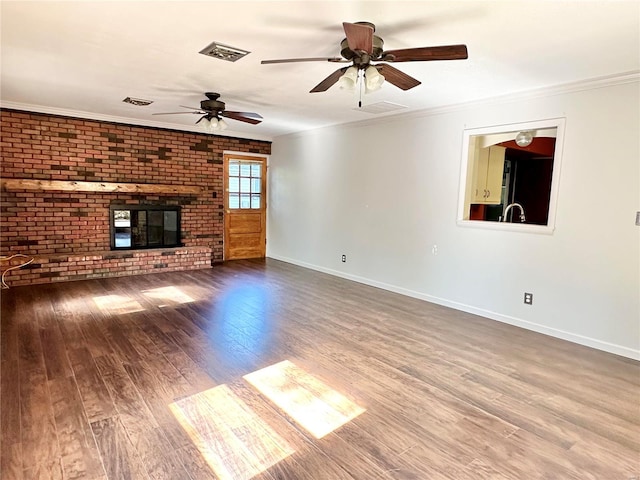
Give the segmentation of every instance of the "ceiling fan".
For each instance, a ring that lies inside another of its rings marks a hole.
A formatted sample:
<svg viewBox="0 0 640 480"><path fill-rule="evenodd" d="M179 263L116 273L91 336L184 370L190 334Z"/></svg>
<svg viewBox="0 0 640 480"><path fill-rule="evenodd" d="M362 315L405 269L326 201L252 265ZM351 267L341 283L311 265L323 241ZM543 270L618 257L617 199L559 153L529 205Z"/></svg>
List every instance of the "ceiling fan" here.
<svg viewBox="0 0 640 480"><path fill-rule="evenodd" d="M202 116L195 122L197 124L204 120L211 130L223 130L227 128L226 122L221 118L224 117L252 124L258 124L262 122L263 117L257 113L249 112L242 112L225 110L225 103L219 100L220 94L212 92L205 92L207 99L200 102L200 108L190 107L179 105L183 108L193 110L188 112L184 111L178 112L156 113L152 115L194 114Z"/></svg>
<svg viewBox="0 0 640 480"><path fill-rule="evenodd" d="M369 76L367 84L372 90L378 88L384 79L405 91L422 83L387 63L422 61L447 60L468 59L467 45L456 45L425 47L391 50L383 51L383 39L374 34L375 30L375 25L369 22L358 22L354 23L342 22L346 37L341 43L341 57L324 57L263 60L261 64L270 64L315 61L325 61L339 63L352 62L352 67L345 67L338 69L313 88L309 93L324 92L344 77L347 82L354 83L358 78L353 75ZM374 65L370 62L385 62L381 64ZM375 77L372 82L370 77Z"/></svg>

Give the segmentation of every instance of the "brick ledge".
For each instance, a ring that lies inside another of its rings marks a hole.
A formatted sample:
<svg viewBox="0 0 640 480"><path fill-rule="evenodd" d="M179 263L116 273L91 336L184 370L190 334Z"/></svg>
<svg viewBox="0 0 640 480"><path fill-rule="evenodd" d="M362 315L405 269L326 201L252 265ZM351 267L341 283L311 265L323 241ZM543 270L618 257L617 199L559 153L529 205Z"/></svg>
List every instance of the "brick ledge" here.
<svg viewBox="0 0 640 480"><path fill-rule="evenodd" d="M54 254L36 255L33 262L19 269L11 271L9 281L12 286L88 279L144 274L148 273L198 269L211 267L211 257L212 247L206 246L190 246L167 249L124 250L114 251L110 250L86 252L71 254Z"/></svg>
<svg viewBox="0 0 640 480"><path fill-rule="evenodd" d="M68 253L39 254L33 255L34 263L45 260L49 263L54 263L57 261L77 261L100 260L105 260L121 258L130 258L152 256L157 256L158 253L168 256L211 251L213 247L207 246L187 246L183 247L150 249L124 250L108 250ZM28 253L23 254L31 256Z"/></svg>

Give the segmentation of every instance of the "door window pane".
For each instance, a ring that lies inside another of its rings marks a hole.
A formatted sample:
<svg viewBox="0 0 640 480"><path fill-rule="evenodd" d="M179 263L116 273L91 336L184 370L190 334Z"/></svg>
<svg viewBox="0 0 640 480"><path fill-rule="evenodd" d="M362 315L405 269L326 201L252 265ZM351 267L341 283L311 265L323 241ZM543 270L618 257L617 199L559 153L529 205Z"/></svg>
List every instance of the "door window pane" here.
<svg viewBox="0 0 640 480"><path fill-rule="evenodd" d="M237 162L229 162L229 176L239 176L239 163Z"/></svg>
<svg viewBox="0 0 640 480"><path fill-rule="evenodd" d="M241 194L240 199L240 208L250 208L250 195L248 194Z"/></svg>
<svg viewBox="0 0 640 480"><path fill-rule="evenodd" d="M251 176L251 171L250 164L245 163L241 163L240 166L240 176L247 177Z"/></svg>
<svg viewBox="0 0 640 480"><path fill-rule="evenodd" d="M239 194L235 193L230 193L229 196L229 203L228 205L230 209L235 209L240 208Z"/></svg>
<svg viewBox="0 0 640 480"><path fill-rule="evenodd" d="M240 190L240 179L238 178L230 177L229 180L229 192L239 192Z"/></svg>
<svg viewBox="0 0 640 480"><path fill-rule="evenodd" d="M254 209L259 209L260 207L260 195L251 195L251 208Z"/></svg>
<svg viewBox="0 0 640 480"><path fill-rule="evenodd" d="M254 177L260 178L261 176L261 164L256 163L252 163L254 164L251 164L251 176Z"/></svg>
<svg viewBox="0 0 640 480"><path fill-rule="evenodd" d="M243 193L250 193L250 179L248 178L240 178L240 192Z"/></svg>
<svg viewBox="0 0 640 480"><path fill-rule="evenodd" d="M251 192L254 193L260 193L261 191L261 179L257 178L252 178L251 181Z"/></svg>

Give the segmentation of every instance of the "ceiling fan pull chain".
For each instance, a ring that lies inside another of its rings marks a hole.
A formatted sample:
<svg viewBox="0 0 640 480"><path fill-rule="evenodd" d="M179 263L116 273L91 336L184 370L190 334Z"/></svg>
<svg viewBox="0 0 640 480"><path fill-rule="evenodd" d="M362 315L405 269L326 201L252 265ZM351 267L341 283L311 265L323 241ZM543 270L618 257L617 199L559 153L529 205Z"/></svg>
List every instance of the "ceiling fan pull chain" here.
<svg viewBox="0 0 640 480"><path fill-rule="evenodd" d="M364 79L364 71L360 69L359 72L358 78L359 86L359 100L358 105L360 109L362 106L362 98Z"/></svg>

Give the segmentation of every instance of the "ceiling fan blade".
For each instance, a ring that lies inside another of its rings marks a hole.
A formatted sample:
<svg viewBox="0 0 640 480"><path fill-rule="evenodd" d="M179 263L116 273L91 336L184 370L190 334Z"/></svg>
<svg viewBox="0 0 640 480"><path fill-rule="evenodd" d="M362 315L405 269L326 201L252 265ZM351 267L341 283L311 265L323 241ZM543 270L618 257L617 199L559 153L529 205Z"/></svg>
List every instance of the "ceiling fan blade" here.
<svg viewBox="0 0 640 480"><path fill-rule="evenodd" d="M353 51L363 51L369 54L371 54L373 50L373 35L374 29L368 25L358 24L343 22L343 26L349 47Z"/></svg>
<svg viewBox="0 0 640 480"><path fill-rule="evenodd" d="M285 63L306 62L319 61L334 62L338 63L343 62L348 62L344 59L339 57L313 57L309 58L295 58L287 59L265 60L261 61L261 64L272 64Z"/></svg>
<svg viewBox="0 0 640 480"><path fill-rule="evenodd" d="M391 50L383 52L380 61L391 62L425 61L467 59L468 57L467 46L462 44L460 45L438 46Z"/></svg>
<svg viewBox="0 0 640 480"><path fill-rule="evenodd" d="M248 123L253 124L257 124L261 123L262 119L260 115L253 113L245 112L223 111L221 115L228 118Z"/></svg>
<svg viewBox="0 0 640 480"><path fill-rule="evenodd" d="M238 115L258 120L262 120L263 118L262 116L256 113L252 112L246 112L230 111L226 110L222 113L229 114L231 114Z"/></svg>
<svg viewBox="0 0 640 480"><path fill-rule="evenodd" d="M392 66L382 64L384 65L376 65L376 69L385 77L385 80L403 90L408 90L421 84L421 82Z"/></svg>
<svg viewBox="0 0 640 480"><path fill-rule="evenodd" d="M151 114L154 115L165 115L184 114L202 114L202 112L198 111L187 112L181 111L183 112L174 112L156 113Z"/></svg>
<svg viewBox="0 0 640 480"><path fill-rule="evenodd" d="M327 90L336 83L337 83L340 78L346 71L348 67L344 67L337 70L327 77L309 92L312 93L323 92Z"/></svg>

